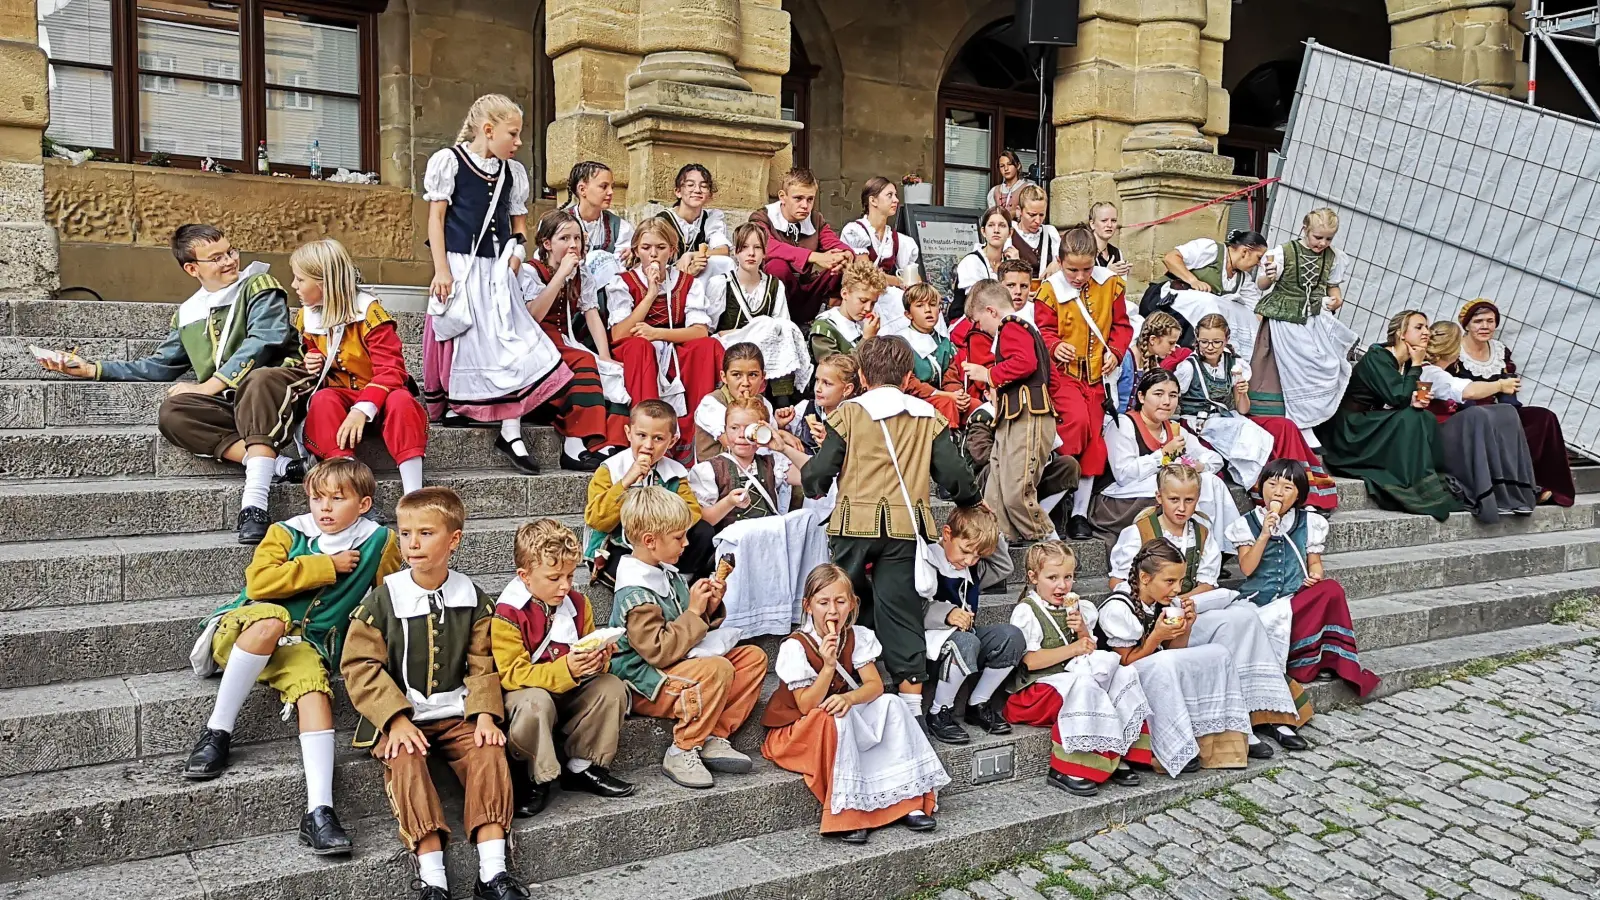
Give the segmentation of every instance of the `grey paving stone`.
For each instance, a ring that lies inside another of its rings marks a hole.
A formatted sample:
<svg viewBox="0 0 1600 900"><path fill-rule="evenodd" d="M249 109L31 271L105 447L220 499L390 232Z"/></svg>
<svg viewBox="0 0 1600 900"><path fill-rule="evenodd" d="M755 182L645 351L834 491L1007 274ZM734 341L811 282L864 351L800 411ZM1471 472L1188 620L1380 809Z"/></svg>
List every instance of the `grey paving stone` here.
<svg viewBox="0 0 1600 900"><path fill-rule="evenodd" d="M1475 777L1463 781L1460 786L1464 790L1488 799L1511 805L1519 804L1528 799L1529 793L1504 780L1484 777Z"/></svg>

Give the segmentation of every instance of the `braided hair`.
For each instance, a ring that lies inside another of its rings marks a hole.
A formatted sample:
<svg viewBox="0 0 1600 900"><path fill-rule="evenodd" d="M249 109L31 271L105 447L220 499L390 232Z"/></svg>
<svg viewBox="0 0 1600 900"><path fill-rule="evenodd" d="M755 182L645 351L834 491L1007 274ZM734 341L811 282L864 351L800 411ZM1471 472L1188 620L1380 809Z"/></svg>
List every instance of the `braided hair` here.
<svg viewBox="0 0 1600 900"><path fill-rule="evenodd" d="M1182 326L1175 316L1165 311L1156 311L1146 318L1136 341L1136 347L1139 359L1143 361L1144 371L1159 368L1160 361L1151 358L1150 345L1155 338L1170 335L1176 337L1182 334Z"/></svg>
<svg viewBox="0 0 1600 900"><path fill-rule="evenodd" d="M576 192L579 185L593 178L603 172L611 172L610 167L600 161L586 160L575 164L571 170L567 181L568 197L568 205L576 204L577 200Z"/></svg>
<svg viewBox="0 0 1600 900"><path fill-rule="evenodd" d="M1047 564L1059 564L1071 561L1075 571L1077 562L1074 551L1068 544L1060 540L1046 540L1035 544L1029 548L1024 560L1024 571L1031 576L1038 572ZM1031 581L1025 579L1019 595L1019 602L1026 598L1029 591L1033 589Z"/></svg>
<svg viewBox="0 0 1600 900"><path fill-rule="evenodd" d="M1156 537L1142 545L1135 555L1130 565L1129 594L1135 600L1142 603L1142 581L1140 576L1155 576L1163 566L1173 564L1184 565L1185 559L1173 545L1163 537Z"/></svg>

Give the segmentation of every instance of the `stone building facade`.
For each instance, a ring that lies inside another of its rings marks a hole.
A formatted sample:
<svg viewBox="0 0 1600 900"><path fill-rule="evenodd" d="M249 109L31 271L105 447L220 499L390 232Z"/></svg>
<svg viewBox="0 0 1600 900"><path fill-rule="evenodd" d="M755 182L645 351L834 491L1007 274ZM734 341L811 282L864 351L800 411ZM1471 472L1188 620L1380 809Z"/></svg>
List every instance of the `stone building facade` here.
<svg viewBox="0 0 1600 900"><path fill-rule="evenodd" d="M1012 0L479 0L333 0L308 6L358 7L370 16L371 67L360 94L375 97L371 141L379 185L350 185L141 165L136 156L75 166L40 159L40 137L50 126L50 62L40 44L39 14L74 0L0 0L0 188L0 295L39 296L59 286L89 286L111 299L172 300L193 290L164 250L173 227L188 220L217 221L239 248L285 267L287 253L304 240L330 235L345 242L373 282L425 284L429 276L420 183L427 156L452 142L471 99L490 90L508 94L527 110L523 156L555 202L572 162L603 159L615 169L619 208L635 214L671 194L671 176L687 160L706 163L719 180L715 204L738 215L765 203L797 155L816 171L823 185L823 212L837 224L857 215L859 186L872 175L919 174L938 186L961 115L1021 137L1039 116L1017 111L1028 96L997 79ZM1150 221L1253 182L1256 175L1229 150L1232 93L1265 63L1296 60L1304 37L1496 93L1514 93L1525 79L1519 0L1081 0L1078 45L1056 53L1046 80L1053 221L1078 220L1094 200L1116 200L1126 224ZM1142 279L1153 276L1161 251L1196 235L1219 233L1224 210L1214 207L1172 223L1127 233L1122 242ZM137 11L155 0L110 0Z"/></svg>

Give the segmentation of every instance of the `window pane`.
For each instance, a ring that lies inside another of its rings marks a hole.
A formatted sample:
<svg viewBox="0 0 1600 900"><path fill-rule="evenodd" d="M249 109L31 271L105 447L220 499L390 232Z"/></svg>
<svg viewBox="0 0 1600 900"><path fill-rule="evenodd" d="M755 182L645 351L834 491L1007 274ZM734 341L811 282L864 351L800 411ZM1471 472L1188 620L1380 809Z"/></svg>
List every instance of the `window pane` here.
<svg viewBox="0 0 1600 900"><path fill-rule="evenodd" d="M111 9L109 0L46 0L39 4L40 39L41 47L47 56L54 60L67 60L111 65L112 60Z"/></svg>
<svg viewBox="0 0 1600 900"><path fill-rule="evenodd" d="M798 93L792 89L786 88L781 91L780 98L780 118L785 121L797 121L797 113Z"/></svg>
<svg viewBox="0 0 1600 900"><path fill-rule="evenodd" d="M89 146L109 148L114 146L113 99L113 85L111 72L56 65L51 67L49 138L60 143L73 146Z"/></svg>
<svg viewBox="0 0 1600 900"><path fill-rule="evenodd" d="M243 160L241 130L242 114L240 100L236 93L229 96L226 89L234 87L185 78L164 76L142 76L139 97L139 150L143 151L237 160Z"/></svg>
<svg viewBox="0 0 1600 900"><path fill-rule="evenodd" d="M304 86L315 89L355 94L359 91L360 61L359 31L352 25L319 23L309 16L269 10L264 13L264 32L266 79L269 84Z"/></svg>
<svg viewBox="0 0 1600 900"><path fill-rule="evenodd" d="M991 145L992 115L952 109L947 111L944 141L944 162L948 165L962 165L989 168L991 164Z"/></svg>
<svg viewBox="0 0 1600 900"><path fill-rule="evenodd" d="M289 91L268 90L266 94L268 151L271 162L309 166L312 140L318 141L320 166L329 173L339 167L359 171L361 164L360 101Z"/></svg>
<svg viewBox="0 0 1600 900"><path fill-rule="evenodd" d="M944 206L980 210L985 208L991 179L988 171L946 169L944 176Z"/></svg>
<svg viewBox="0 0 1600 900"><path fill-rule="evenodd" d="M143 68L159 69L180 74L219 77L218 67L226 68L236 76L240 66L237 8L214 8L210 4L187 0L142 0L139 6L138 41L139 65Z"/></svg>

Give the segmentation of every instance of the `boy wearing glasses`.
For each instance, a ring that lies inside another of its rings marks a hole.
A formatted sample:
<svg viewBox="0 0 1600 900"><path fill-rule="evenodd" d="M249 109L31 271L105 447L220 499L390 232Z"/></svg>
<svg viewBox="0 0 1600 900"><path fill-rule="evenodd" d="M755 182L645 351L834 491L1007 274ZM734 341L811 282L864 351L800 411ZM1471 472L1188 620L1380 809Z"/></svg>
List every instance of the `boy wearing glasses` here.
<svg viewBox="0 0 1600 900"><path fill-rule="evenodd" d="M318 380L298 367L299 337L291 322L285 289L258 262L241 271L238 254L218 227L204 224L184 224L177 229L171 241L172 252L184 271L199 282L199 290L178 306L169 336L148 357L130 361L114 360L88 361L67 353L42 361L47 370L81 378L109 381L174 381L158 413L158 429L169 442L194 454L244 465L245 483L238 522L239 543L260 544L272 521L267 512L268 491L275 477L298 481L304 474L299 462L279 455L278 448L291 441L300 399ZM195 382L175 381L192 369Z"/></svg>

